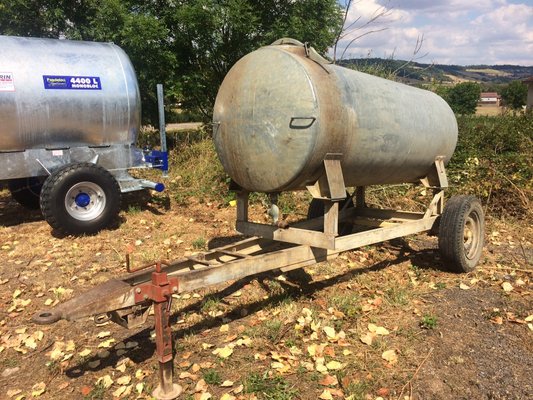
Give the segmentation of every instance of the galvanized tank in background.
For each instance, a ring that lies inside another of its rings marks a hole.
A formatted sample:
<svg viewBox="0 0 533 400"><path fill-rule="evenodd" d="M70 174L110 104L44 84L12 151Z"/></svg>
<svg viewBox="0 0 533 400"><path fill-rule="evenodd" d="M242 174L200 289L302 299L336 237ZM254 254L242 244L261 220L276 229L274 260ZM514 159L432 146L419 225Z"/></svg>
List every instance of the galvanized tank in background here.
<svg viewBox="0 0 533 400"><path fill-rule="evenodd" d="M0 152L40 148L56 148L90 146L100 146L112 144L131 144L135 142L140 123L140 96L135 72L127 55L116 45L107 43L0 36L0 74L12 74L12 84L0 86ZM71 82L62 82L63 78L80 79L73 89Z"/></svg>
<svg viewBox="0 0 533 400"><path fill-rule="evenodd" d="M443 99L431 92L330 64L297 41L284 39L249 54L237 62L226 76L218 93L214 111L214 139L217 152L226 171L237 184L249 191L270 192L302 189L316 181L322 172L323 160L327 153L343 153L342 168L346 186L362 186L413 182L427 175L437 156L443 156L446 163L453 154L457 140L457 123L452 111Z"/></svg>

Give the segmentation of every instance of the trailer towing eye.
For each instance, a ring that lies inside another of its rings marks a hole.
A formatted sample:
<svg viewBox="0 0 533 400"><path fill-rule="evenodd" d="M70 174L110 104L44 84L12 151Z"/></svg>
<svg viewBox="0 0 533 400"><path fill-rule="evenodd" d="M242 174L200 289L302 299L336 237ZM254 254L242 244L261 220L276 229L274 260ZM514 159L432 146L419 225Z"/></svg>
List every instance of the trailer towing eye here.
<svg viewBox="0 0 533 400"><path fill-rule="evenodd" d="M173 350L172 331L170 325L170 311L172 299L172 293L178 292L178 283L177 278L169 278L166 272L162 271L161 266L162 262L156 262L151 282L140 285L135 289L135 298L136 302L151 301L154 307L155 329L156 337L156 353L159 365L159 385L152 393L155 398L159 400L169 400L177 398L183 390L180 385L173 383Z"/></svg>

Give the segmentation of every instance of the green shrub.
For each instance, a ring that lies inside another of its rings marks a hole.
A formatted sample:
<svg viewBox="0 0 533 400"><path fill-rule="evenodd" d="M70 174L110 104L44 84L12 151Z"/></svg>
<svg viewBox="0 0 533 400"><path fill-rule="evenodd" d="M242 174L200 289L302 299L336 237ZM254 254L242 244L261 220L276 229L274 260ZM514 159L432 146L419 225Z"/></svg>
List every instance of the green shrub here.
<svg viewBox="0 0 533 400"><path fill-rule="evenodd" d="M531 216L530 200L533 192L533 169L532 165L533 155L533 117L529 115L508 113L500 116L458 116L459 134L458 144L454 155L447 168L452 190L466 194L472 194L480 198L488 211L495 215L500 216L508 214L520 218L526 218Z"/></svg>

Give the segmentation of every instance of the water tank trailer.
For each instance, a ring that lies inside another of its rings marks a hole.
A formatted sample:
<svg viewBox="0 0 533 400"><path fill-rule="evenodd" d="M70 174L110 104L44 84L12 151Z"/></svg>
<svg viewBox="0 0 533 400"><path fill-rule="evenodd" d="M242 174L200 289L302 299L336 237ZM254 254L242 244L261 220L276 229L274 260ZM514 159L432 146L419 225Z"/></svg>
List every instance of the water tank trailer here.
<svg viewBox="0 0 533 400"><path fill-rule="evenodd" d="M149 188L159 191L164 189L164 184L132 178L126 170L132 168L154 167L166 171L168 167L166 152L144 152L134 146L140 127L141 102L135 71L128 57L122 49L111 43L0 36L0 183L6 183L13 197L21 204L29 208L40 208L47 222L55 229L74 234L97 232L109 224L119 211L121 193Z"/></svg>
<svg viewBox="0 0 533 400"><path fill-rule="evenodd" d="M417 232L438 231L442 254L449 262L450 268L460 271L472 270L478 262L482 250L483 214L479 201L471 197L454 197L445 210L443 192L448 185L444 167L453 154L457 142L458 128L454 114L446 102L434 93L332 64L323 58L312 48L296 40L285 38L252 52L238 61L227 74L219 90L214 107L213 135L217 153L237 192L237 230L243 234L336 250L356 243L342 233L351 233L354 219L363 215L376 219L372 224L382 226L376 220L383 217L398 221L409 219L412 215L369 210L364 201L365 186L374 185L412 183L423 183L434 196L425 214L427 226L420 225ZM309 219L323 217L322 232L293 229L278 218L277 197L280 192L307 189L313 197L308 213ZM273 218L274 226L248 222L247 208L249 191L269 193L273 203L269 213ZM387 240L390 236L374 233L376 239ZM351 195L347 190L350 186L356 188ZM428 217L435 217L435 223L430 223Z"/></svg>

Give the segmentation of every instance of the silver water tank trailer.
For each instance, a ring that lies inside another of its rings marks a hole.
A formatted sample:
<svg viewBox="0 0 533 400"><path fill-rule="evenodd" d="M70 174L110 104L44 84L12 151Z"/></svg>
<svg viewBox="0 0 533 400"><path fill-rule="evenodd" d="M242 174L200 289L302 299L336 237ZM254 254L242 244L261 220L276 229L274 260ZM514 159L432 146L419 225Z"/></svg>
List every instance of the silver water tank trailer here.
<svg viewBox="0 0 533 400"><path fill-rule="evenodd" d="M127 172L128 168L153 166L135 145L140 126L141 106L138 83L133 66L123 50L111 43L0 36L0 181L7 181L13 195L21 204L31 207L40 207L47 221L55 228L72 233L92 233L106 226L119 210L120 193L147 188L163 189L152 182L133 179Z"/></svg>
<svg viewBox="0 0 533 400"><path fill-rule="evenodd" d="M327 153L342 153L341 164L346 186L360 186L414 182L428 174L438 156L442 156L446 163L452 155L457 141L457 123L452 111L445 101L434 93L331 64L301 43L291 39L284 39L246 55L234 65L225 78L217 95L214 111L214 141L219 158L229 176L246 191L273 192L303 189L317 180L322 172L323 161Z"/></svg>

